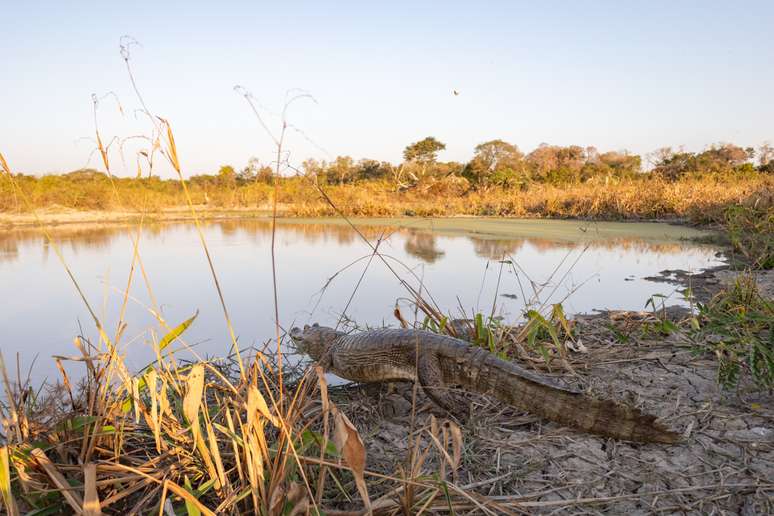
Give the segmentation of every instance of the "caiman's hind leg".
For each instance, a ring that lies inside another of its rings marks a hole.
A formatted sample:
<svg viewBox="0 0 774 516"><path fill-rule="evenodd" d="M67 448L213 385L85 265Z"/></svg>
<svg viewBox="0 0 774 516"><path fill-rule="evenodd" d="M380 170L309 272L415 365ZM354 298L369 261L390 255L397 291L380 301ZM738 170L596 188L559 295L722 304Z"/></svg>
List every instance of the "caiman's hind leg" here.
<svg viewBox="0 0 774 516"><path fill-rule="evenodd" d="M443 409L460 418L467 419L469 410L468 404L466 398L457 391L454 386L445 385L443 381L440 365L437 359L423 357L419 359L417 375L418 380L423 390L431 399L434 402Z"/></svg>

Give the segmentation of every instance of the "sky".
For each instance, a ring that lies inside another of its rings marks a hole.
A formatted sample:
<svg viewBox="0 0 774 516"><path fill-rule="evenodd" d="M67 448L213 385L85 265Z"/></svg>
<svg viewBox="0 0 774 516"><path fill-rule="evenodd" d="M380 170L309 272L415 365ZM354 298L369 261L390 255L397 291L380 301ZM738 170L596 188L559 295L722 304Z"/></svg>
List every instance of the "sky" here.
<svg viewBox="0 0 774 516"><path fill-rule="evenodd" d="M121 36L130 35L142 45L132 47L130 62L137 85L150 111L170 121L185 174L212 173L225 163L240 168L253 156L265 163L272 161L273 144L234 86L243 85L260 103L265 121L277 132L287 90L302 89L313 95L291 104L287 116L291 129L285 147L295 165L309 157L329 160L339 155L399 162L405 145L431 135L447 144L439 160L468 160L476 144L499 137L529 151L542 143L589 146L644 154L666 145L695 151L720 141L753 147L774 139L774 2L649 1L645 2L260 2L57 2L0 0L0 148L14 171L28 173L64 172L87 166L102 168L94 155L92 96L114 92L123 108L122 116L113 97L102 97L97 114L103 141L149 133L150 123L136 111L140 106L118 49ZM120 154L118 142L110 147L114 174L134 175L141 140L129 139ZM171 170L160 168L157 173L170 178Z"/></svg>

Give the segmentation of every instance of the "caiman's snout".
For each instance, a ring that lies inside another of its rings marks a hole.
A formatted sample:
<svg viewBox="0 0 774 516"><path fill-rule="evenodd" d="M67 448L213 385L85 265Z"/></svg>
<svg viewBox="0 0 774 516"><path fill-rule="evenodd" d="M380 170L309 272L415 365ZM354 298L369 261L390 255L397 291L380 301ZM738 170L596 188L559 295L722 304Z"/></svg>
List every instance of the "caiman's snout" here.
<svg viewBox="0 0 774 516"><path fill-rule="evenodd" d="M294 327L290 330L289 335L293 340L299 340L303 338L305 332L312 328L318 327L320 326L316 323L311 326L305 324L303 330L298 327Z"/></svg>

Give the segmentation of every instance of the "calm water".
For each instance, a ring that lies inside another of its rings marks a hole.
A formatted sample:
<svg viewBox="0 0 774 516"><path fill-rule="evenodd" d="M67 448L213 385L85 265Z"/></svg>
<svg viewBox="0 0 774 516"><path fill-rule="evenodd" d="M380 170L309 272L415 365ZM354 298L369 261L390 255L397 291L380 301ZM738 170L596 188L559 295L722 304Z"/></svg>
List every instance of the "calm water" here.
<svg viewBox="0 0 774 516"><path fill-rule="evenodd" d="M359 229L373 242L383 238L379 248L391 265L416 286L421 281L440 307L458 317L460 305L468 312L495 310L508 320L518 319L526 303L534 302L534 289L540 291L539 302L563 302L567 313L578 313L607 308L642 309L648 297L657 293L671 296L670 303L681 302L671 286L642 279L665 269L695 270L717 264L716 249L684 240L702 234L694 230L661 224L591 224L573 221L516 221L468 219L399 221L374 219L357 221ZM0 231L0 348L12 370L19 352L23 373L39 354L31 375L38 382L58 375L50 355L76 355L73 339L78 333L93 338L96 334L92 320L55 254L35 230ZM281 324L286 328L306 323L336 324L366 266L370 249L349 226L321 220L284 221L278 226L276 249ZM140 241L140 255L163 316L172 327L199 310L199 317L184 337L203 355L225 355L229 348L227 328L195 228L183 223L145 226ZM270 222L263 220L208 222L204 231L241 346L261 345L274 334L270 252ZM53 234L78 282L110 333L114 333L131 263L133 227L62 226ZM413 320L413 309L406 301L407 293L381 260L373 260L345 315L363 325L395 324L391 314L397 299L406 318ZM130 367L138 370L152 358L150 331L162 333L147 307L153 304L139 272L131 285L126 328L120 341ZM499 263L506 256L514 265Z"/></svg>

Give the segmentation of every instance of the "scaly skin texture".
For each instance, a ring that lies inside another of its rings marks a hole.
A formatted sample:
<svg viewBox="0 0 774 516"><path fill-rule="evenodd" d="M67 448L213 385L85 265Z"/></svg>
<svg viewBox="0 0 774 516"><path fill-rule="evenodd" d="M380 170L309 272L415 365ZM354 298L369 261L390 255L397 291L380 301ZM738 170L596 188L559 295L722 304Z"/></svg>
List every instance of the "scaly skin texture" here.
<svg viewBox="0 0 774 516"><path fill-rule="evenodd" d="M315 325L292 329L290 335L301 351L309 355L326 370L348 380L361 382L418 381L430 398L446 410L453 410L457 402L451 391L458 388L493 397L512 406L561 424L587 432L628 441L671 443L677 442L680 437L656 422L655 417L641 412L635 408L608 400L594 399L580 392L565 388L541 376L458 339L421 330L395 329L378 329L350 335L325 327Z"/></svg>

